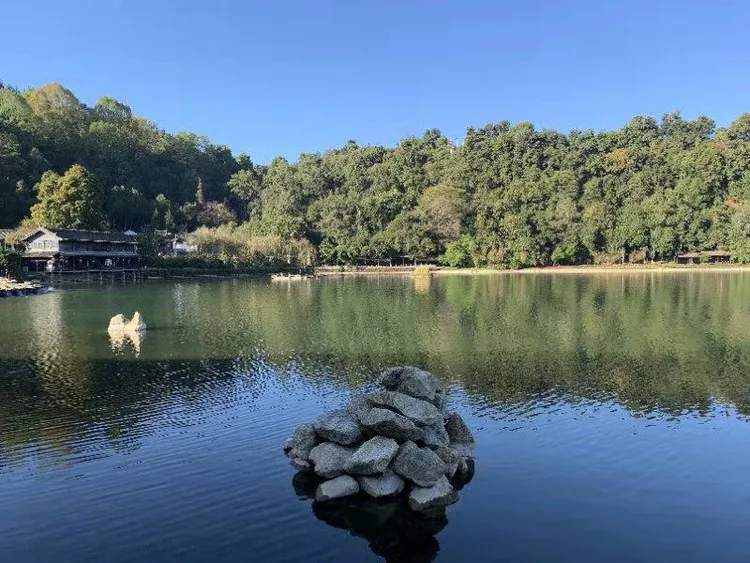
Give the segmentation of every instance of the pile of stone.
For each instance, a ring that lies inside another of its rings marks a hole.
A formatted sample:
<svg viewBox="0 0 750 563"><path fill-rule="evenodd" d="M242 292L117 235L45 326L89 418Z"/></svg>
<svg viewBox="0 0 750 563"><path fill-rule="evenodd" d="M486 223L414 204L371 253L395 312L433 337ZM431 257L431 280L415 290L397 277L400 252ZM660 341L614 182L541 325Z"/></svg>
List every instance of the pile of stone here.
<svg viewBox="0 0 750 563"><path fill-rule="evenodd" d="M473 475L473 436L460 416L447 410L445 393L433 375L416 367L394 367L385 371L380 379L381 391L353 397L346 408L325 413L313 423L300 424L283 448L295 469L313 472L322 479L315 494L316 501L321 502L363 493L375 498L392 497L403 493L408 495L408 506L414 510L423 510L452 503L458 499L457 489Z"/></svg>

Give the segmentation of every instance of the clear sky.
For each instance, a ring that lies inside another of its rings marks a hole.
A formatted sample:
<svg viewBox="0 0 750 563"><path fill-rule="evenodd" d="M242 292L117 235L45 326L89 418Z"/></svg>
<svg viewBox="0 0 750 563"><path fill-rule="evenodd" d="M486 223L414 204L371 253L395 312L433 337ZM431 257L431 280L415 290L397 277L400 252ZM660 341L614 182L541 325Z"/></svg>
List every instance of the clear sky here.
<svg viewBox="0 0 750 563"><path fill-rule="evenodd" d="M660 115L679 109L686 118L709 114L722 126L750 108L750 39L750 0L547 0L473 0L223 1L163 0L3 2L0 39L0 80L20 88L59 81L90 106L102 95L111 95L170 132L189 130L248 154L257 162L265 163L277 154L294 160L300 152L315 152L340 146L351 138L362 144L394 144L401 138L435 126L452 139L461 140L467 127L503 120L532 122L539 128L618 128L636 114Z"/></svg>

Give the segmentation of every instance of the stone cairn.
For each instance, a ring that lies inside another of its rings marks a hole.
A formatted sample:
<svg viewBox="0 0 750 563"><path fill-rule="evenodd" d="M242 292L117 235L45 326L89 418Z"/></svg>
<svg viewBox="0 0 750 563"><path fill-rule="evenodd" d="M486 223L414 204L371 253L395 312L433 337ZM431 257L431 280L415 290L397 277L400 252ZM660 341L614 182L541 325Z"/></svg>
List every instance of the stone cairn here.
<svg viewBox="0 0 750 563"><path fill-rule="evenodd" d="M448 413L445 393L433 375L419 368L398 366L385 370L380 381L383 390L352 398L346 408L323 413L314 423L300 424L283 447L294 469L313 472L323 480L317 487L314 500L322 502L364 493L374 498L394 497L403 493L408 494L408 506L414 510L425 510L454 503L458 498L457 490L473 476L473 436L459 414Z"/></svg>

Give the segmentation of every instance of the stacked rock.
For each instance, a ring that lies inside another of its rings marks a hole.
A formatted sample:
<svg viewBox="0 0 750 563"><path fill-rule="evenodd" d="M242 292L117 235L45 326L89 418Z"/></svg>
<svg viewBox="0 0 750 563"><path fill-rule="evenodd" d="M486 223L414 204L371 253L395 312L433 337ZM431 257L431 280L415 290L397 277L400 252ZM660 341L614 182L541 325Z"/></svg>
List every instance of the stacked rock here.
<svg viewBox="0 0 750 563"><path fill-rule="evenodd" d="M458 497L456 489L469 480L473 473L473 436L459 414L448 413L445 393L433 375L419 368L399 366L385 370L380 381L383 390L351 399L346 409L335 410L322 415L312 424L300 424L284 447L294 469L312 471L323 480L318 487L314 498L319 502L364 493L375 498L395 496L408 491L408 505L416 511L454 503Z"/></svg>

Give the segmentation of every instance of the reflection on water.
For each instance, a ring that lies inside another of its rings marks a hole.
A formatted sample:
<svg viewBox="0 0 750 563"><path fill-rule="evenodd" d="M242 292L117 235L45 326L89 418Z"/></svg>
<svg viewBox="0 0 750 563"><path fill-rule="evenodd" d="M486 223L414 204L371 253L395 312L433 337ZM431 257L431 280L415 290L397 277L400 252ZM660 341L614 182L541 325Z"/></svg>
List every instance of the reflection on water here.
<svg viewBox="0 0 750 563"><path fill-rule="evenodd" d="M439 551L439 543L436 537L448 524L446 507L437 508L427 512L416 512L411 510L403 498L395 499L375 499L361 495L356 497L335 500L322 503L313 501L312 512L320 520L332 527L348 531L351 535L365 539L373 553L380 556L387 562L425 563L435 560ZM320 481L313 474L306 472L297 472L292 481L295 491L301 499L314 499L316 489Z"/></svg>
<svg viewBox="0 0 750 563"><path fill-rule="evenodd" d="M83 559L132 560L140 547L148 560L231 560L250 552L267 561L356 560L389 556L389 546L442 560L482 559L483 548L501 540L507 560L619 560L662 559L730 561L744 543L750 461L738 455L750 437L750 274L730 273L457 276L453 277L336 279L276 285L264 281L168 282L121 288L68 290L0 303L0 503L13 518L0 518L0 537L11 538L10 561ZM373 507L349 506L333 513L317 506L316 517L365 537L369 542L350 542L294 501L279 449L294 426L346 401L353 387L368 383L381 368L402 363L420 365L438 375L450 389L452 405L476 428L479 467L471 493L447 511L451 525L437 533L399 537L404 528L431 531L434 523L393 524ZM116 311L140 309L150 327L142 339L109 339L106 323ZM311 550L305 554L288 547L296 539ZM610 551L587 542L595 532ZM544 530L545 543L532 540L532 529Z"/></svg>
<svg viewBox="0 0 750 563"><path fill-rule="evenodd" d="M374 499L363 494L325 502L315 502L315 493L322 480L311 472L299 471L292 477L292 485L298 498L312 501L312 512L318 519L335 528L346 530L352 535L366 539L372 552L390 563L427 563L436 559L441 546L436 536L448 525L447 507L436 507L426 511L415 511L409 508L406 497ZM468 459L468 472L451 482L456 490L461 490L473 479L475 468L474 459Z"/></svg>

